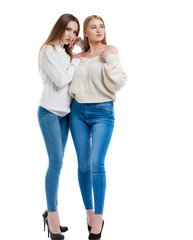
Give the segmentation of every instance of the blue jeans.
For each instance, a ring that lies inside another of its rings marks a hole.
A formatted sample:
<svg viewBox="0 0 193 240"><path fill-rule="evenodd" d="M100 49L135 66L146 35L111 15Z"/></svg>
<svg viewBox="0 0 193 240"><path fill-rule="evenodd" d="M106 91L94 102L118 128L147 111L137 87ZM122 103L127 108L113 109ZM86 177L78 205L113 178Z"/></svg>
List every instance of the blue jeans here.
<svg viewBox="0 0 193 240"><path fill-rule="evenodd" d="M49 212L55 212L58 204L58 193L59 179L60 173L63 163L64 151L66 144L68 136L69 130L69 117L68 115L64 117L60 117L55 114L50 112L43 107L39 106L38 113L38 117L39 123L43 136L48 154L49 162L45 180L45 185L47 204L47 208Z"/></svg>
<svg viewBox="0 0 193 240"><path fill-rule="evenodd" d="M70 128L78 159L78 176L79 184L83 200L86 210L93 209L93 205L92 192L94 197L94 206L95 214L103 214L104 203L105 197L106 183L105 162L105 158L112 134L114 126L114 117L113 102L93 103L82 104L77 102L74 98L72 104L70 116Z"/></svg>

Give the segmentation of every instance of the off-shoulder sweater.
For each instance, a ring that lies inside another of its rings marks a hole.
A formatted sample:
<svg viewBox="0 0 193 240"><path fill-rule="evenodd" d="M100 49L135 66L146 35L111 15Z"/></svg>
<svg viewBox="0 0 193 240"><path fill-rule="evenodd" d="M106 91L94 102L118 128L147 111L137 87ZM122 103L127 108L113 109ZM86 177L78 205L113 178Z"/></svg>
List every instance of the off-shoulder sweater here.
<svg viewBox="0 0 193 240"><path fill-rule="evenodd" d="M69 93L71 97L76 99L80 103L91 103L112 101L116 101L116 92L125 84L127 79L126 75L122 69L119 56L118 54L110 54L104 59L98 56L91 58L82 58L78 66L75 71L72 81L69 88Z"/></svg>

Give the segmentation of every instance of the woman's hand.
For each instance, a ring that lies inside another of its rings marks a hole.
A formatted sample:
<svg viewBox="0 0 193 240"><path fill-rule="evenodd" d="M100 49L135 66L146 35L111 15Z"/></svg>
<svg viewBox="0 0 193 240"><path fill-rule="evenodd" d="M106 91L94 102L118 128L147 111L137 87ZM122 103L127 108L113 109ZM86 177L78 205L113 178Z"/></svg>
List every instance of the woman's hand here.
<svg viewBox="0 0 193 240"><path fill-rule="evenodd" d="M69 46L70 48L74 46L78 41L80 41L81 38L79 37L75 37L75 39L74 40L70 42Z"/></svg>
<svg viewBox="0 0 193 240"><path fill-rule="evenodd" d="M84 56L85 52L81 52L73 56L73 59L76 58L80 59Z"/></svg>
<svg viewBox="0 0 193 240"><path fill-rule="evenodd" d="M110 46L110 45L106 47L105 50L104 50L100 53L100 57L105 59L109 54L118 54L118 51L116 47L114 46Z"/></svg>

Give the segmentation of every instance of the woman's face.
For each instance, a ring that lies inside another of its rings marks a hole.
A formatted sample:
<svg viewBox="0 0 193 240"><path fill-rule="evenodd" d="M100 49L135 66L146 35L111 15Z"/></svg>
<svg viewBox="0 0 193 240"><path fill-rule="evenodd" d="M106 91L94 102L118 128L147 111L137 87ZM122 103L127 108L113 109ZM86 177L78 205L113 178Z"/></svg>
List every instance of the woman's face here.
<svg viewBox="0 0 193 240"><path fill-rule="evenodd" d="M99 42L97 41L102 41L104 39L105 35L105 27L103 22L99 19L94 18L90 20L86 29L84 32L85 36L89 38L87 39L90 41Z"/></svg>
<svg viewBox="0 0 193 240"><path fill-rule="evenodd" d="M73 42L74 38L78 35L78 24L74 21L70 21L67 26L65 31L61 39L61 41L65 44L69 44L72 40Z"/></svg>

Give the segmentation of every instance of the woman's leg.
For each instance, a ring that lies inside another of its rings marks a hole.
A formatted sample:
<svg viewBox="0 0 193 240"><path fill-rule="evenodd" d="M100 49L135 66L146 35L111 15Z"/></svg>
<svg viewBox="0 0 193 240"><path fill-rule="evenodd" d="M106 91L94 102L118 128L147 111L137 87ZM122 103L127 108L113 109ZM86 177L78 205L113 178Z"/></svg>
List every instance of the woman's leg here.
<svg viewBox="0 0 193 240"><path fill-rule="evenodd" d="M58 119L61 119L59 120L61 132L62 146L63 156L64 154L64 153L68 137L69 131L69 115L66 116ZM56 207L58 218L59 220L60 218L59 219L58 204L58 199L57 197L56 203ZM57 196L58 198L58 193ZM60 219L59 222L60 224Z"/></svg>
<svg viewBox="0 0 193 240"><path fill-rule="evenodd" d="M64 157L64 153L68 137L69 131L69 115L66 116L61 118L62 117L59 117L59 121L61 134L62 147L63 159ZM56 200L56 206L58 206L58 198ZM58 210L57 207L56 209ZM58 193L57 196L58 197Z"/></svg>
<svg viewBox="0 0 193 240"><path fill-rule="evenodd" d="M105 158L111 138L114 126L114 118L113 103L98 103L97 106L97 111L95 107L93 114L91 133L92 133L92 144L91 153L90 157L92 165L92 175L93 189L94 197L95 209L92 228L91 233L97 234L101 231L103 219L103 213L105 196L106 184L105 160Z"/></svg>
<svg viewBox="0 0 193 240"><path fill-rule="evenodd" d="M45 184L46 194L48 213L49 224L51 229L52 233L56 233L60 232L59 229L59 223L57 214L56 207L58 203L58 189L60 172L62 167L63 161L63 153L62 140L60 124L60 120L61 118L54 114L39 106L38 114L38 118L40 126L44 139L49 159L49 163L46 175Z"/></svg>
<svg viewBox="0 0 193 240"><path fill-rule="evenodd" d="M86 210L90 210L93 209L92 196L92 188L91 173L90 154L90 126L74 111L74 107L72 107L72 110L70 114L70 127L71 133L76 151L78 160L78 176L79 184L83 200L85 207Z"/></svg>
<svg viewBox="0 0 193 240"><path fill-rule="evenodd" d="M91 152L92 172L93 192L94 192L95 214L103 214L104 202L105 198L106 182L105 161L105 158L112 134L114 125L114 120L109 122L106 122L101 118L102 119L92 126L92 148Z"/></svg>

